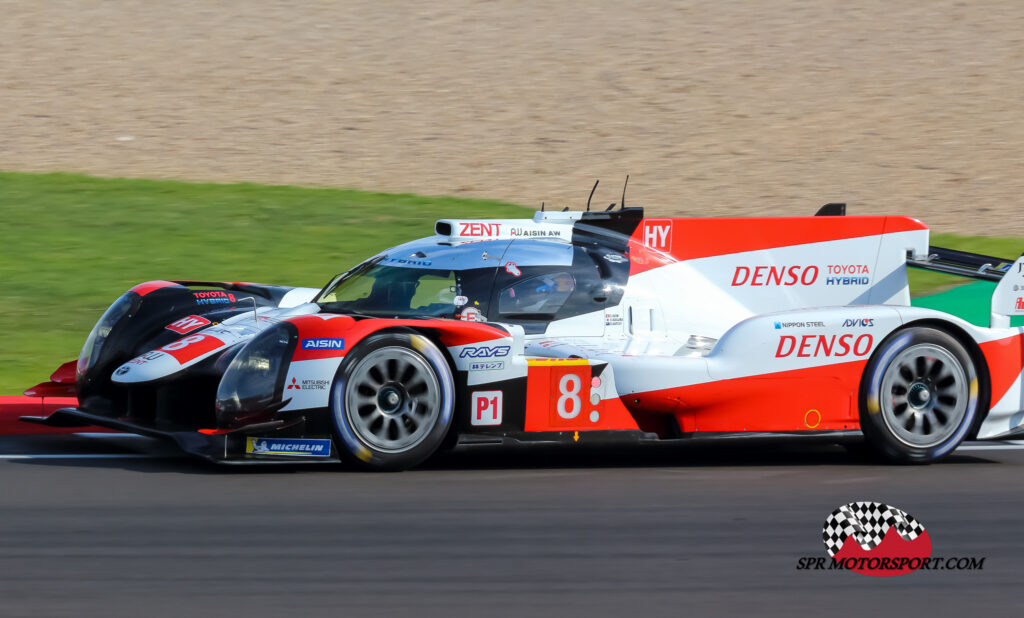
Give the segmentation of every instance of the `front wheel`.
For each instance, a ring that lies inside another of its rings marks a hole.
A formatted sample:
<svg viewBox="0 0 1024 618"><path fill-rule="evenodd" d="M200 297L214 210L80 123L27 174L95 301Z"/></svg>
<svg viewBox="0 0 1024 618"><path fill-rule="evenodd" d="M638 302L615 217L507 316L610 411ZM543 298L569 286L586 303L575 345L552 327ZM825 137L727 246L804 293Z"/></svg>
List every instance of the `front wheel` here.
<svg viewBox="0 0 1024 618"><path fill-rule="evenodd" d="M330 406L343 458L361 467L376 470L403 470L419 464L435 452L442 443L452 423L454 407L454 382L452 372L445 357L433 342L420 334L390 333L370 336L348 354L335 377L330 396Z"/></svg>
<svg viewBox="0 0 1024 618"><path fill-rule="evenodd" d="M951 453L966 436L978 413L979 403L978 374L971 356L962 344L946 332L930 327L912 327L897 332L881 345L866 367L860 394L860 421L868 444L889 460L901 463L928 463Z"/></svg>

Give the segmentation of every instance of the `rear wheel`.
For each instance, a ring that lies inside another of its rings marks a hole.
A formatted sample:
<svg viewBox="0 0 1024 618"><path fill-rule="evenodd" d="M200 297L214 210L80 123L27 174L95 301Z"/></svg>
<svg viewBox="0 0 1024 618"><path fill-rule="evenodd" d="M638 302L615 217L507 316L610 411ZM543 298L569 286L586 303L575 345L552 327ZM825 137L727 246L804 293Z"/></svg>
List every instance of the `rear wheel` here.
<svg viewBox="0 0 1024 618"><path fill-rule="evenodd" d="M973 360L963 345L948 333L930 327L912 327L897 332L883 343L867 365L862 382L860 401L862 429L869 445L890 460L902 463L926 463L947 455L963 440L978 414L978 376Z"/></svg>
<svg viewBox="0 0 1024 618"><path fill-rule="evenodd" d="M401 470L417 465L434 453L442 443L452 423L454 404L454 389L452 372L444 356L433 342L420 334L378 334L364 340L348 355L340 368L332 386L330 405L343 457L361 467L376 470Z"/></svg>

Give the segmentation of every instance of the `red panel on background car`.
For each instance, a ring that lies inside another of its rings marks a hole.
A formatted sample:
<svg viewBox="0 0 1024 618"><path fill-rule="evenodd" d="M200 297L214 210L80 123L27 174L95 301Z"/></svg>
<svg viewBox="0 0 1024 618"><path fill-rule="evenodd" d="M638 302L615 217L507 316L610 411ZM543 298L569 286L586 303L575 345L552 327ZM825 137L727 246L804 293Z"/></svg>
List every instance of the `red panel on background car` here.
<svg viewBox="0 0 1024 618"><path fill-rule="evenodd" d="M169 281L161 281L152 281L136 285L130 291L137 293L140 296L144 296L158 289L175 286L183 287L179 284Z"/></svg>
<svg viewBox="0 0 1024 618"><path fill-rule="evenodd" d="M50 379L53 382L63 384L74 384L76 379L77 359L63 363L57 370L56 370L51 374Z"/></svg>

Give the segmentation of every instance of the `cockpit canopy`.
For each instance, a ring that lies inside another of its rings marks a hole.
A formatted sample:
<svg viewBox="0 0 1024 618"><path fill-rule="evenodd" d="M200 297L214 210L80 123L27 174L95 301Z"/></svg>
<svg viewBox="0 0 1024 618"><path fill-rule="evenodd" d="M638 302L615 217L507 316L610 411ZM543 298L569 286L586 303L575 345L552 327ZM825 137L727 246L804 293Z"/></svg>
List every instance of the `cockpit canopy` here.
<svg viewBox="0 0 1024 618"><path fill-rule="evenodd" d="M539 239L491 240L451 245L435 237L411 242L391 249L334 278L321 292L315 300L327 312L378 317L456 318L521 323L535 332L552 320L595 311L618 302L628 274L628 258L607 248L574 246L570 243Z"/></svg>

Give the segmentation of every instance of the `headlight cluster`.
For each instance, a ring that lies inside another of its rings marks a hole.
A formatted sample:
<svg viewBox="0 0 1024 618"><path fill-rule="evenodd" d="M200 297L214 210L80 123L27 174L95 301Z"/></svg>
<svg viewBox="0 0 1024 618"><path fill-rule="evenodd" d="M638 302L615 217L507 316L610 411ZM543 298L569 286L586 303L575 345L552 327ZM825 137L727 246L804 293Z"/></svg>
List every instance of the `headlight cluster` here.
<svg viewBox="0 0 1024 618"><path fill-rule="evenodd" d="M76 368L76 379L81 382L90 369L94 367L99 360L108 337L116 324L126 315L136 310L141 299L137 293L127 292L117 299L103 314L90 333L82 349Z"/></svg>
<svg viewBox="0 0 1024 618"><path fill-rule="evenodd" d="M231 427L243 423L256 422L274 410L272 406L280 400L284 377L285 359L289 358L297 341L297 330L289 323L280 323L258 334L243 347L231 362L221 379L217 393L216 412L219 427Z"/></svg>

